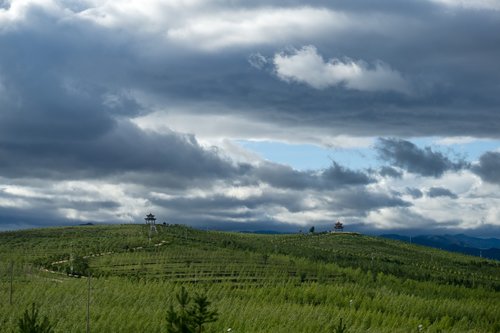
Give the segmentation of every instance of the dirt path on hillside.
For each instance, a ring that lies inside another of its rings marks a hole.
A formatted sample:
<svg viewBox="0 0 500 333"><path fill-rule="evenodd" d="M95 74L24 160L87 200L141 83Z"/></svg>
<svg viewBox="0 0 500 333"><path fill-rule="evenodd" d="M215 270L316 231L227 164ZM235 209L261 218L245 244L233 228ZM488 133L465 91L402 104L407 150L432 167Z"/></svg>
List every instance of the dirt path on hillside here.
<svg viewBox="0 0 500 333"><path fill-rule="evenodd" d="M85 259L96 257L104 256L113 254L118 252L112 251L107 251L109 252L104 252L96 254L92 254L84 256L82 257ZM55 274L60 274L64 275L65 273L60 272L47 269L48 268L41 267L40 269L41 271L50 273ZM57 265L66 263L70 261L70 259L66 259L57 261L51 263L51 265ZM168 241L164 240L161 241L161 242L153 244L154 247L159 247L164 245L168 243ZM132 248L131 249L135 251L144 249L143 245L138 247ZM58 281L61 282L63 281Z"/></svg>

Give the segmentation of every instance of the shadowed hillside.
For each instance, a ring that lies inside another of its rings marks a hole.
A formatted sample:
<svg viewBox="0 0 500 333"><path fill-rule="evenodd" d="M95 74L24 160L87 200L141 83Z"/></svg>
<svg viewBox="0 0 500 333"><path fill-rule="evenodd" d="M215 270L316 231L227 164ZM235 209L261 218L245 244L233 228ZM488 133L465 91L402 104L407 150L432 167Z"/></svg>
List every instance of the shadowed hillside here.
<svg viewBox="0 0 500 333"><path fill-rule="evenodd" d="M422 235L414 237L403 236L394 234L380 235L385 238L399 240L416 244L428 246L454 252L492 259L500 260L500 240L495 238L489 238L485 239L473 237L461 234L457 235Z"/></svg>

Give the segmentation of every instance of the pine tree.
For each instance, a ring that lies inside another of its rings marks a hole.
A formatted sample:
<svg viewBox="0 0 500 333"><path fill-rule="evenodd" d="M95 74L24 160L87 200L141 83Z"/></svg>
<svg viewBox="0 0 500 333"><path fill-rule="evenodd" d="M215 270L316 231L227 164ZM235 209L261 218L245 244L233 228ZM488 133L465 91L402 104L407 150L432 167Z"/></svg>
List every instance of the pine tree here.
<svg viewBox="0 0 500 333"><path fill-rule="evenodd" d="M27 309L24 313L22 318L19 320L18 325L19 329L19 333L53 333L53 330L46 316L45 315L39 324L38 318L38 307L32 302L31 312Z"/></svg>
<svg viewBox="0 0 500 333"><path fill-rule="evenodd" d="M217 319L218 314L216 310L210 310L209 308L211 303L206 295L198 294L194 297L194 304L190 312L190 316L193 323L196 328L197 333L203 333L203 325L206 323L215 322L218 318Z"/></svg>
<svg viewBox="0 0 500 333"><path fill-rule="evenodd" d="M203 333L204 324L214 322L218 319L218 314L216 310L211 310L210 307L211 302L210 302L205 294L196 294L192 300L183 286L180 291L176 296L178 306L176 310L171 304L167 312L167 333Z"/></svg>
<svg viewBox="0 0 500 333"><path fill-rule="evenodd" d="M188 306L190 302L190 298L185 288L183 286L180 291L176 296L179 307L177 312L171 304L167 312L167 333L190 333L194 332L193 325L190 318Z"/></svg>

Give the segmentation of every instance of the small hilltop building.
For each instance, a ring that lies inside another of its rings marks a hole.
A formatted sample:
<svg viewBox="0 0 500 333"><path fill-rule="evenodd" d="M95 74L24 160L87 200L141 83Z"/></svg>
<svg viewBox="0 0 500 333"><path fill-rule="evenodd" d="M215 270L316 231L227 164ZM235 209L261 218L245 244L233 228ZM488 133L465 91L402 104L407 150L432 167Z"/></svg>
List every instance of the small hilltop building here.
<svg viewBox="0 0 500 333"><path fill-rule="evenodd" d="M149 238L151 241L151 236L153 232L158 232L156 228L156 220L155 216L151 213L149 213L144 220L145 220L146 224L150 226L149 233Z"/></svg>
<svg viewBox="0 0 500 333"><path fill-rule="evenodd" d="M344 227L343 224L343 223L342 224L339 220L335 223L334 228L334 232L343 232Z"/></svg>

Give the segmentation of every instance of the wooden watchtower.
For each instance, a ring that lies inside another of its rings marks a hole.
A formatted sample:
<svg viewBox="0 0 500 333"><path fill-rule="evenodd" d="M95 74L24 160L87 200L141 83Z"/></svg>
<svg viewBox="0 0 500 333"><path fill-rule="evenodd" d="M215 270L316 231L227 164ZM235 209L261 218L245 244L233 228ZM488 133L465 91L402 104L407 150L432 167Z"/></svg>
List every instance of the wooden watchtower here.
<svg viewBox="0 0 500 333"><path fill-rule="evenodd" d="M149 233L149 237L151 240L151 235L153 232L157 232L156 225L156 219L154 215L150 213L146 216L145 220L146 224L150 226Z"/></svg>
<svg viewBox="0 0 500 333"><path fill-rule="evenodd" d="M334 231L337 232L342 232L344 227L343 228L343 224L339 221L337 221L334 226Z"/></svg>

